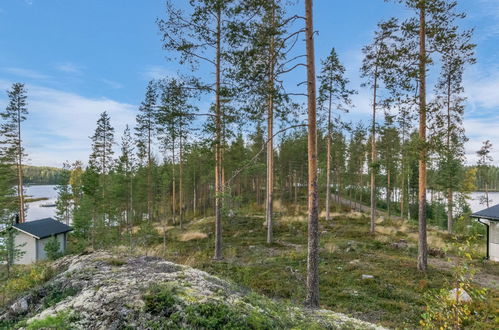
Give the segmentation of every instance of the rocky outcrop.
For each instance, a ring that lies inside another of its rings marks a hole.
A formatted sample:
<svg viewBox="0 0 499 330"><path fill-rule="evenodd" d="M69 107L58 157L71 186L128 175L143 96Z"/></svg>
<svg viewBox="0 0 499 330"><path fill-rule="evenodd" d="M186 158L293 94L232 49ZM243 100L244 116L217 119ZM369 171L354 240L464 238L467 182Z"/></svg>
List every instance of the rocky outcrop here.
<svg viewBox="0 0 499 330"><path fill-rule="evenodd" d="M53 267L63 270L43 286L21 297L9 305L4 311L0 311L0 328L4 325L14 328L34 327L38 324L57 324L61 322L73 329L119 329L126 328L149 329L199 328L290 328L308 328L313 324L316 328L337 329L383 329L377 326L326 310L310 310L275 302L267 298L244 290L233 284L210 275L205 272L152 257L118 257L106 252L97 252L91 254L65 257L54 263Z"/></svg>

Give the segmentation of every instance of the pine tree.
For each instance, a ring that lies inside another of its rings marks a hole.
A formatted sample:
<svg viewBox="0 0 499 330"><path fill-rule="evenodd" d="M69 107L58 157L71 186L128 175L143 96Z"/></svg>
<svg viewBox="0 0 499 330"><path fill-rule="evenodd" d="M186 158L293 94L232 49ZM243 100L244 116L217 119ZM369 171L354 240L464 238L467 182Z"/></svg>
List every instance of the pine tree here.
<svg viewBox="0 0 499 330"><path fill-rule="evenodd" d="M266 154L266 197L265 206L267 233L267 244L273 243L273 208L275 172L274 165L275 152L274 147L275 142L274 131L275 120L279 118L286 121L296 106L292 103L281 82L284 75L304 64L295 62L304 56L299 56L292 58L286 58L296 45L295 39L303 32L303 28L295 32L288 32L290 26L298 18L294 16L286 17L285 2L280 0L265 1L259 0L244 1L243 9L254 19L244 21L245 28L241 29L246 37L240 38L233 38L234 47L241 47L233 56L236 64L232 73L239 86L238 90L239 100L244 106L244 111L249 120L265 121L267 125Z"/></svg>
<svg viewBox="0 0 499 330"><path fill-rule="evenodd" d="M386 201L388 216L389 218L391 215L392 194L395 181L394 178L396 178L398 173L400 161L400 151L401 147L399 131L397 129L394 125L394 120L393 116L385 115L385 125L380 129L379 149L378 147L379 152L380 164L384 169L386 180Z"/></svg>
<svg viewBox="0 0 499 330"><path fill-rule="evenodd" d="M305 0L306 34L307 67L308 107L308 204L308 247L307 270L307 295L306 304L313 309L319 307L319 276L318 272L319 256L319 235L318 212L318 194L317 171L317 137L316 132L317 128L316 117L316 87L315 64L314 37L313 12L313 0Z"/></svg>
<svg viewBox="0 0 499 330"><path fill-rule="evenodd" d="M134 142L130 130L127 124L123 133L120 146L121 154L117 160L116 173L119 179L118 186L119 193L117 197L119 201L119 213L124 215L124 222L127 229L131 249L132 224L133 202L133 176L136 165L136 161L134 155Z"/></svg>
<svg viewBox="0 0 499 330"><path fill-rule="evenodd" d="M4 159L16 167L18 201L19 209L19 222L25 222L25 208L24 193L23 170L23 158L25 157L24 148L22 142L22 134L21 123L25 120L28 113L27 104L27 92L23 83L14 83L8 93L9 102L4 112L0 114L4 122L0 126L0 143Z"/></svg>
<svg viewBox="0 0 499 330"><path fill-rule="evenodd" d="M426 271L428 257L426 208L427 200L426 196L427 184L427 167L430 144L427 138L427 120L429 109L427 99L427 84L428 68L430 64L435 63L435 57L443 52L447 40L454 35L458 29L456 21L465 17L464 15L455 11L458 2L450 0L396 0L415 14L403 22L401 27L403 34L405 46L402 54L408 55L413 65L406 72L407 77L416 77L417 89L413 91L418 93L419 136L418 185L418 215L419 231L417 267L419 271Z"/></svg>
<svg viewBox="0 0 499 330"><path fill-rule="evenodd" d="M477 162L478 172L478 176L480 177L484 187L484 196L480 196L480 204L485 205L488 209L490 200L488 194L489 190L490 178L490 166L494 158L490 155L492 148L492 144L489 140L485 140L480 150L477 151L478 160Z"/></svg>
<svg viewBox="0 0 499 330"><path fill-rule="evenodd" d="M178 55L180 64L191 64L193 69L198 69L201 62L212 69L214 73L214 78L211 82L203 83L197 79L193 79L193 88L214 93L215 98L213 120L214 124L215 184L215 247L214 260L222 260L222 196L224 192L223 175L223 123L225 119L222 107L223 97L228 89L226 84L225 75L230 56L229 39L237 35L233 28L238 25L233 23L240 15L239 1L231 0L215 0L189 1L190 15L186 16L183 11L175 8L171 0L166 3L167 18L157 21L163 37L163 47L168 50Z"/></svg>
<svg viewBox="0 0 499 330"><path fill-rule="evenodd" d="M183 159L183 152L185 141L188 135L189 126L193 118L193 114L195 110L188 102L189 94L184 83L172 78L161 83L161 103L155 114L156 125L164 145L165 151L171 151L172 177L172 208L173 222L176 222L177 201L176 200L176 171L175 171L177 155L177 145L179 154L179 208L180 226L182 229L183 223L184 210L183 193L183 169L182 165Z"/></svg>
<svg viewBox="0 0 499 330"><path fill-rule="evenodd" d="M59 178L59 181L55 189L58 194L56 202L56 217L58 221L65 222L68 226L70 221L72 209L72 204L73 196L71 191L70 180L71 171L70 170L71 166L67 161L63 165L63 170Z"/></svg>
<svg viewBox="0 0 499 330"><path fill-rule="evenodd" d="M318 79L320 84L318 101L321 108L326 108L327 112L327 143L326 166L326 220L330 221L330 204L331 174L331 142L333 126L333 105L337 110L348 111L347 107L351 105L351 101L350 96L356 92L347 88L349 81L345 76L345 68L340 62L337 53L333 47L328 57L322 63L322 69Z"/></svg>
<svg viewBox="0 0 499 330"><path fill-rule="evenodd" d="M437 108L437 112L433 129L436 131L433 138L440 155L439 164L439 184L447 193L447 228L449 233L453 233L453 202L454 192L459 189L460 182L458 178L464 177L463 171L461 171L465 156L464 149L464 144L467 140L464 131L463 125L464 105L465 99L462 94L464 93L463 82L464 66L475 63L474 52L475 45L470 42L472 30L459 33L453 33L446 38L442 52L442 65L440 77L435 89L438 96L434 103Z"/></svg>
<svg viewBox="0 0 499 330"><path fill-rule="evenodd" d="M373 43L363 48L364 58L361 70L362 76L366 81L364 85L369 86L372 90L373 95L372 102L371 140L371 156L370 154L371 163L369 167L370 173L370 200L371 212L370 233L375 234L376 203L376 177L379 165L377 160L376 141L376 113L383 104L379 94L383 82L389 85L391 82L396 54L394 47L398 41L396 34L398 30L397 20L393 19L378 24L379 30L375 32Z"/></svg>
<svg viewBox="0 0 499 330"><path fill-rule="evenodd" d="M155 108L157 101L157 97L156 85L154 81L150 81L147 86L144 100L139 108L139 113L136 118L137 125L135 128L135 134L137 138L137 143L139 158L146 158L147 174L147 209L148 219L152 221L153 213L153 199L152 192L153 194L152 175L152 146L155 129Z"/></svg>
<svg viewBox="0 0 499 330"><path fill-rule="evenodd" d="M109 171L113 163L114 128L110 125L110 118L107 112L103 112L97 122L97 126L94 134L91 138L92 142L92 152L88 163L99 171L97 172L104 177Z"/></svg>

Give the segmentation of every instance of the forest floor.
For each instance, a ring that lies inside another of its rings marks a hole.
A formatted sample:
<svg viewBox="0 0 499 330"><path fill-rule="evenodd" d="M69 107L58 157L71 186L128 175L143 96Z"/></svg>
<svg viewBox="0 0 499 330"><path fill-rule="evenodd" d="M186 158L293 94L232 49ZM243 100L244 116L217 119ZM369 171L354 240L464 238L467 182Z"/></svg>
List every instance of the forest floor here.
<svg viewBox="0 0 499 330"><path fill-rule="evenodd" d="M369 220L366 214L341 210L332 214L333 218L330 222L320 220L320 285L321 307L346 314L359 319L393 328L417 328L424 309L424 294L433 289L450 288L454 265L463 260L456 255L457 248L449 246L446 242L458 241L446 233L435 228L429 228L428 239L431 254L428 273L424 274L416 270L417 242L417 228L415 224L398 219L378 219L376 235L369 235ZM184 229L168 227L166 246L162 242L162 234L155 238L156 242L152 247L134 246L134 253L158 256L173 262L192 266L229 280L275 299L281 299L294 303L303 303L305 296L307 241L306 215L286 216L276 216L274 227L274 244L266 244L266 230L263 214L239 214L223 222L224 261L218 262L212 261L213 251L214 217L195 219L185 224ZM484 307L489 316L479 328L496 328L498 320L493 317L499 306L499 265L481 260L484 248L476 248L471 264L477 272L475 285L488 287L488 291ZM125 252L128 247L115 247L115 251Z"/></svg>

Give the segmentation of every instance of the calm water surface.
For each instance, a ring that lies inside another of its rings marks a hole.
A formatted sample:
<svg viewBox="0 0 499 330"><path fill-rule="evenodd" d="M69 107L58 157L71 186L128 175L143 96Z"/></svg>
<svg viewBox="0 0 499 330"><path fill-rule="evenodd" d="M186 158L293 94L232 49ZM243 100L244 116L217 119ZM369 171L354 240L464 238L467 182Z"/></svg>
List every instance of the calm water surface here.
<svg viewBox="0 0 499 330"><path fill-rule="evenodd" d="M48 200L44 200L30 203L26 204L28 208L26 218L27 221L31 221L49 217L54 217L56 211L55 207L43 207L40 205L49 204L54 204L56 200L57 196L57 192L55 190L55 185L35 185L31 186L26 186L25 194L27 198L48 198Z"/></svg>
<svg viewBox="0 0 499 330"><path fill-rule="evenodd" d="M48 204L54 204L57 197L57 193L55 190L55 185L34 185L26 187L26 196L33 198L50 198L46 200L34 202L28 204L27 221L31 221L48 217L54 217L56 211L55 207L41 207L41 205ZM484 192L473 192L471 195L473 199L469 201L472 212L476 212L487 207L480 205L479 198ZM499 203L499 192L489 192L489 199L491 199L490 206L494 205Z"/></svg>

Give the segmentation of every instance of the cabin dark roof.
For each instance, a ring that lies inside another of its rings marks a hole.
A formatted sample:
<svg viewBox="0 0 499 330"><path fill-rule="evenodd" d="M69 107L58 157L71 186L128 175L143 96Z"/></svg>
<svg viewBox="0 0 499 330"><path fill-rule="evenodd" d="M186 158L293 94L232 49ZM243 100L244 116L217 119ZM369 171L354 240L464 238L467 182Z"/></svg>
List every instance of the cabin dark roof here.
<svg viewBox="0 0 499 330"><path fill-rule="evenodd" d="M50 236L68 232L73 230L71 227L64 224L51 218L42 219L28 222L14 224L13 227L39 239L45 238Z"/></svg>
<svg viewBox="0 0 499 330"><path fill-rule="evenodd" d="M493 206L483 210L477 212L472 214L471 217L476 218L486 219L488 220L499 221L499 204Z"/></svg>

